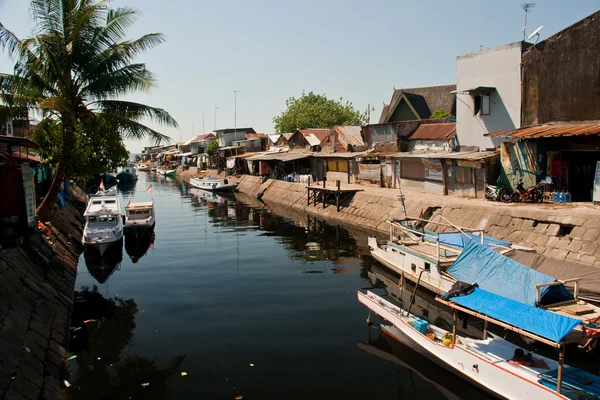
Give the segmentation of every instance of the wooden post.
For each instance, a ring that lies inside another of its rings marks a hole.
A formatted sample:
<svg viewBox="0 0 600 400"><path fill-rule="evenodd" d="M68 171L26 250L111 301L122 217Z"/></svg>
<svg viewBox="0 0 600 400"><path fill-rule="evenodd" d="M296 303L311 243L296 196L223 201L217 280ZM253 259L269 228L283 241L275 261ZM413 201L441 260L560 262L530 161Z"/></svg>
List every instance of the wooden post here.
<svg viewBox="0 0 600 400"><path fill-rule="evenodd" d="M456 342L457 325L458 315L458 311L456 310L452 310L454 311L453 318L453 325L452 342L452 346L454 346Z"/></svg>
<svg viewBox="0 0 600 400"><path fill-rule="evenodd" d="M310 205L310 191L311 179L310 174L308 178L307 195L307 206Z"/></svg>
<svg viewBox="0 0 600 400"><path fill-rule="evenodd" d="M326 182L327 178L325 176L323 179L323 187L325 190L326 186Z"/></svg>
<svg viewBox="0 0 600 400"><path fill-rule="evenodd" d="M488 325L488 321L486 321L488 320L484 321L483 338L483 340L486 340L487 339L488 331L487 333Z"/></svg>
<svg viewBox="0 0 600 400"><path fill-rule="evenodd" d="M340 208L340 180L336 180L337 191L336 196L336 200L337 212L339 212Z"/></svg>
<svg viewBox="0 0 600 400"><path fill-rule="evenodd" d="M561 394L563 377L564 363L564 358L565 346L561 344L559 348L559 357L558 361L559 361L557 377L557 388L556 390L558 394Z"/></svg>
<svg viewBox="0 0 600 400"><path fill-rule="evenodd" d="M418 287L420 283L421 278L423 271L422 269L419 274L419 276L413 292L411 296L409 307L407 312L407 316L410 315L410 311L415 298Z"/></svg>

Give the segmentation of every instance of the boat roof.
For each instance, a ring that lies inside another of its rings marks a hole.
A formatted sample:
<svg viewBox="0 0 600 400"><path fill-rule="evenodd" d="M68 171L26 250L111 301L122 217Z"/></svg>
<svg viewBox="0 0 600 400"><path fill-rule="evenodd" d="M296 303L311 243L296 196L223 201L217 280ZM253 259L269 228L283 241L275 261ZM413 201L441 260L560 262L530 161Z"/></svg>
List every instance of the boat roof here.
<svg viewBox="0 0 600 400"><path fill-rule="evenodd" d="M454 263L447 271L451 275L458 280L470 283L477 283L480 288L515 301L534 307L538 301L538 296L536 285L545 285L558 281L553 277L542 273L519 263L489 248L474 241L469 241L464 249ZM573 300L573 295L561 284L541 287L540 299L542 303L549 304L558 303L564 301Z"/></svg>
<svg viewBox="0 0 600 400"><path fill-rule="evenodd" d="M495 323L501 322L514 329L510 330L520 331L527 336L552 345L557 345L576 327L582 322L578 319L558 314L513 300L487 291L480 288L475 288L472 293L451 298L449 303L439 298L437 300L459 310L481 317ZM457 307L453 304L457 304L463 307Z"/></svg>
<svg viewBox="0 0 600 400"><path fill-rule="evenodd" d="M464 249L469 242L474 241L481 243L481 236L470 232L451 232L449 233L440 233L438 234L441 245L443 244ZM489 236L484 236L484 245L488 247L509 247L511 243L493 238ZM424 240L434 241L434 239L426 236Z"/></svg>
<svg viewBox="0 0 600 400"><path fill-rule="evenodd" d="M136 203L129 202L126 206L125 208L128 209L147 208L152 208L154 204L152 200L151 202L134 202Z"/></svg>
<svg viewBox="0 0 600 400"><path fill-rule="evenodd" d="M92 196L89 201L86 209L84 213L84 217L99 215L117 214L121 214L120 204L118 196L102 195L104 196Z"/></svg>

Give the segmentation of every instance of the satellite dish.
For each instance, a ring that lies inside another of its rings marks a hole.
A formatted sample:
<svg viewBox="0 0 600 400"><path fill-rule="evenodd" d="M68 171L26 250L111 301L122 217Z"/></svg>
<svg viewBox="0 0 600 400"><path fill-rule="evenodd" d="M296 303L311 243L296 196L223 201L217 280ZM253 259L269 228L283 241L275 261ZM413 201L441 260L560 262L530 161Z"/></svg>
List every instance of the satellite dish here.
<svg viewBox="0 0 600 400"><path fill-rule="evenodd" d="M540 32L543 28L543 26L540 26L533 32L528 36L528 39L531 39L537 35L539 38L539 34Z"/></svg>

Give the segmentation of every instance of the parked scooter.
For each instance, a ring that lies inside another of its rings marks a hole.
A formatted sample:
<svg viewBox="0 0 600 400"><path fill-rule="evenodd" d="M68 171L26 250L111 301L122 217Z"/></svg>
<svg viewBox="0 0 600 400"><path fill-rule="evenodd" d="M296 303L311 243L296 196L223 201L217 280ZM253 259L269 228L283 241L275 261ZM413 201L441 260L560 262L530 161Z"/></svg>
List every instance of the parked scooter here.
<svg viewBox="0 0 600 400"><path fill-rule="evenodd" d="M492 201L511 202L511 196L506 189L499 181L497 186L490 185L486 185L485 192L485 199Z"/></svg>
<svg viewBox="0 0 600 400"><path fill-rule="evenodd" d="M510 198L512 202L523 202L530 201L536 203L541 203L543 200L543 193L539 184L531 187L527 189L524 188L522 179L520 180Z"/></svg>

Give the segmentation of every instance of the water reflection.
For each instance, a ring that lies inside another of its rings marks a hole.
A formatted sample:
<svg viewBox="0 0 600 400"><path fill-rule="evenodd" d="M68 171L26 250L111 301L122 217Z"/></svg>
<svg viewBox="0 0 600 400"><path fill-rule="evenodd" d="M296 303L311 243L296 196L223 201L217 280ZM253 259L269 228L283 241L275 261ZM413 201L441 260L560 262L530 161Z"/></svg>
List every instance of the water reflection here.
<svg viewBox="0 0 600 400"><path fill-rule="evenodd" d="M150 228L146 229L126 229L124 234L125 238L125 250L133 263L137 263L147 252L153 246L155 238L154 225Z"/></svg>
<svg viewBox="0 0 600 400"><path fill-rule="evenodd" d="M106 282L116 269L119 269L122 261L123 253L122 251L123 247L123 238L116 242L101 256L98 251L92 247L86 245L84 252L84 258L87 269L91 276L95 278L98 283L102 284Z"/></svg>
<svg viewBox="0 0 600 400"><path fill-rule="evenodd" d="M165 399L168 394L168 382L180 369L185 357L181 356L172 358L166 368L160 369L155 360L125 351L126 347L131 344L136 326L135 318L139 308L133 299L108 299L98 292L98 287L83 287L79 292L75 292L75 301L72 320L71 350L77 352L77 358L71 361L70 376L71 387L70 394L72 399L129 399L133 398L156 399Z"/></svg>

